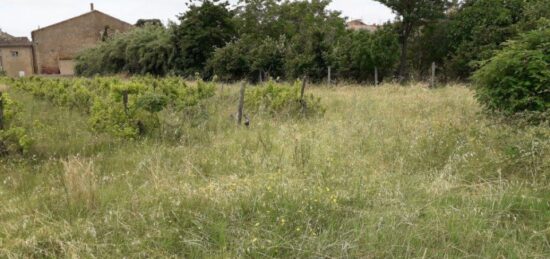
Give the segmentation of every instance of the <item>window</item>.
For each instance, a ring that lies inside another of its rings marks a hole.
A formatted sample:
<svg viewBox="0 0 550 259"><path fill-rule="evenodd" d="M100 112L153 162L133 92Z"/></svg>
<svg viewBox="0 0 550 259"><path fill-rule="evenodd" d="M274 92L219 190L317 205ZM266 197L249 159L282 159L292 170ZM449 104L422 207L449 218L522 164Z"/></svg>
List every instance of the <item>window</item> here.
<svg viewBox="0 0 550 259"><path fill-rule="evenodd" d="M17 51L11 51L12 58L13 57L18 57L19 56L19 52Z"/></svg>

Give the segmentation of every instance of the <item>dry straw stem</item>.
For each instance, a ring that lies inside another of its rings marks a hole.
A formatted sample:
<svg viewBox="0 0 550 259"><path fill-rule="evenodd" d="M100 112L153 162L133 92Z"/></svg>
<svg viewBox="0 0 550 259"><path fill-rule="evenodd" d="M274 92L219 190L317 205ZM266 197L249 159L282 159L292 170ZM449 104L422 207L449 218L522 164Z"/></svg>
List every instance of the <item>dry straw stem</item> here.
<svg viewBox="0 0 550 259"><path fill-rule="evenodd" d="M94 165L92 160L85 159L75 156L63 161L62 162L64 170L63 175L63 182L67 196L67 200L70 206L83 207L89 209L95 207L97 200L97 189Z"/></svg>

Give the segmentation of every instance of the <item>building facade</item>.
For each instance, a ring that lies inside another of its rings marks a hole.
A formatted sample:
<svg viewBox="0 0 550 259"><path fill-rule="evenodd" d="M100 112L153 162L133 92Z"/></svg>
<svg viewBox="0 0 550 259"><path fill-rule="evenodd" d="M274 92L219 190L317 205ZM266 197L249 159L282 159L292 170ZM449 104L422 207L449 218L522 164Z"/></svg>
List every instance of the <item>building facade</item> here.
<svg viewBox="0 0 550 259"><path fill-rule="evenodd" d="M34 61L32 43L25 37L14 37L4 32L0 31L0 71L3 71L7 75L13 77L19 76L32 75L34 71L33 66Z"/></svg>
<svg viewBox="0 0 550 259"><path fill-rule="evenodd" d="M100 42L115 33L122 33L134 28L131 24L125 22L96 10L94 10L92 5L91 11L82 15L36 30L32 32L32 36L34 53L34 70L39 74L49 74L74 75L74 60L78 53L85 49L93 47Z"/></svg>

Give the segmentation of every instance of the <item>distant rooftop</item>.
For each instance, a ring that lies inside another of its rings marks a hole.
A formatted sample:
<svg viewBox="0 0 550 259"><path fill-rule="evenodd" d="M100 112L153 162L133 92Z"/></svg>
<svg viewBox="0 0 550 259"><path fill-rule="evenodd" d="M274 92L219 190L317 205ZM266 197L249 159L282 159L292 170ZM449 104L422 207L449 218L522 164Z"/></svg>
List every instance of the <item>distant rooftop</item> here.
<svg viewBox="0 0 550 259"><path fill-rule="evenodd" d="M14 38L12 35L8 35L10 34L3 32L0 28L0 41L5 41L10 40Z"/></svg>
<svg viewBox="0 0 550 259"><path fill-rule="evenodd" d="M27 37L15 37L7 33L0 30L0 46L31 46L32 44Z"/></svg>
<svg viewBox="0 0 550 259"><path fill-rule="evenodd" d="M346 28L350 30L366 30L372 32L376 31L377 30L379 26L375 24L371 25L366 24L360 19L356 19L346 23Z"/></svg>

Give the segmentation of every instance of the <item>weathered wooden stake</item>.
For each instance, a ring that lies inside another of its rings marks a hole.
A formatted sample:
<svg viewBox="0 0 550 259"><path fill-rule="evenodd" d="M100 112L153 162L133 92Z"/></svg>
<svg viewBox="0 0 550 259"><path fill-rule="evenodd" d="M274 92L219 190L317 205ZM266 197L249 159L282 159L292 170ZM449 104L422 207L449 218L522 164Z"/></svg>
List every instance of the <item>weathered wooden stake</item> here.
<svg viewBox="0 0 550 259"><path fill-rule="evenodd" d="M305 100L304 99L306 84L307 80L307 76L304 76L302 84L300 97L301 109L302 114L305 114L305 112L307 108L307 104Z"/></svg>
<svg viewBox="0 0 550 259"><path fill-rule="evenodd" d="M259 74L259 83L261 84L263 81L262 72L260 69Z"/></svg>
<svg viewBox="0 0 550 259"><path fill-rule="evenodd" d="M378 70L376 66L374 70L375 86L378 86L379 82L378 81Z"/></svg>
<svg viewBox="0 0 550 259"><path fill-rule="evenodd" d="M237 121L238 125L241 125L242 121L244 104L245 90L246 84L243 82L240 89L239 101L238 106L237 117Z"/></svg>
<svg viewBox="0 0 550 259"><path fill-rule="evenodd" d="M302 83L300 98L300 101L303 101L305 92L306 83L307 77L304 77Z"/></svg>
<svg viewBox="0 0 550 259"><path fill-rule="evenodd" d="M435 78L436 70L436 63L434 62L432 62L431 71L431 77L430 86L433 88L437 87L436 86Z"/></svg>
<svg viewBox="0 0 550 259"><path fill-rule="evenodd" d="M3 106L3 100L2 96L3 96L2 92L0 90L0 130L3 130L4 128L4 123Z"/></svg>
<svg viewBox="0 0 550 259"><path fill-rule="evenodd" d="M332 82L331 78L331 74L332 70L331 72L331 66L329 66L328 69L328 81L327 81L329 86L330 84L331 86L331 80Z"/></svg>
<svg viewBox="0 0 550 259"><path fill-rule="evenodd" d="M123 91L122 93L124 109L125 113L128 114L128 91Z"/></svg>

